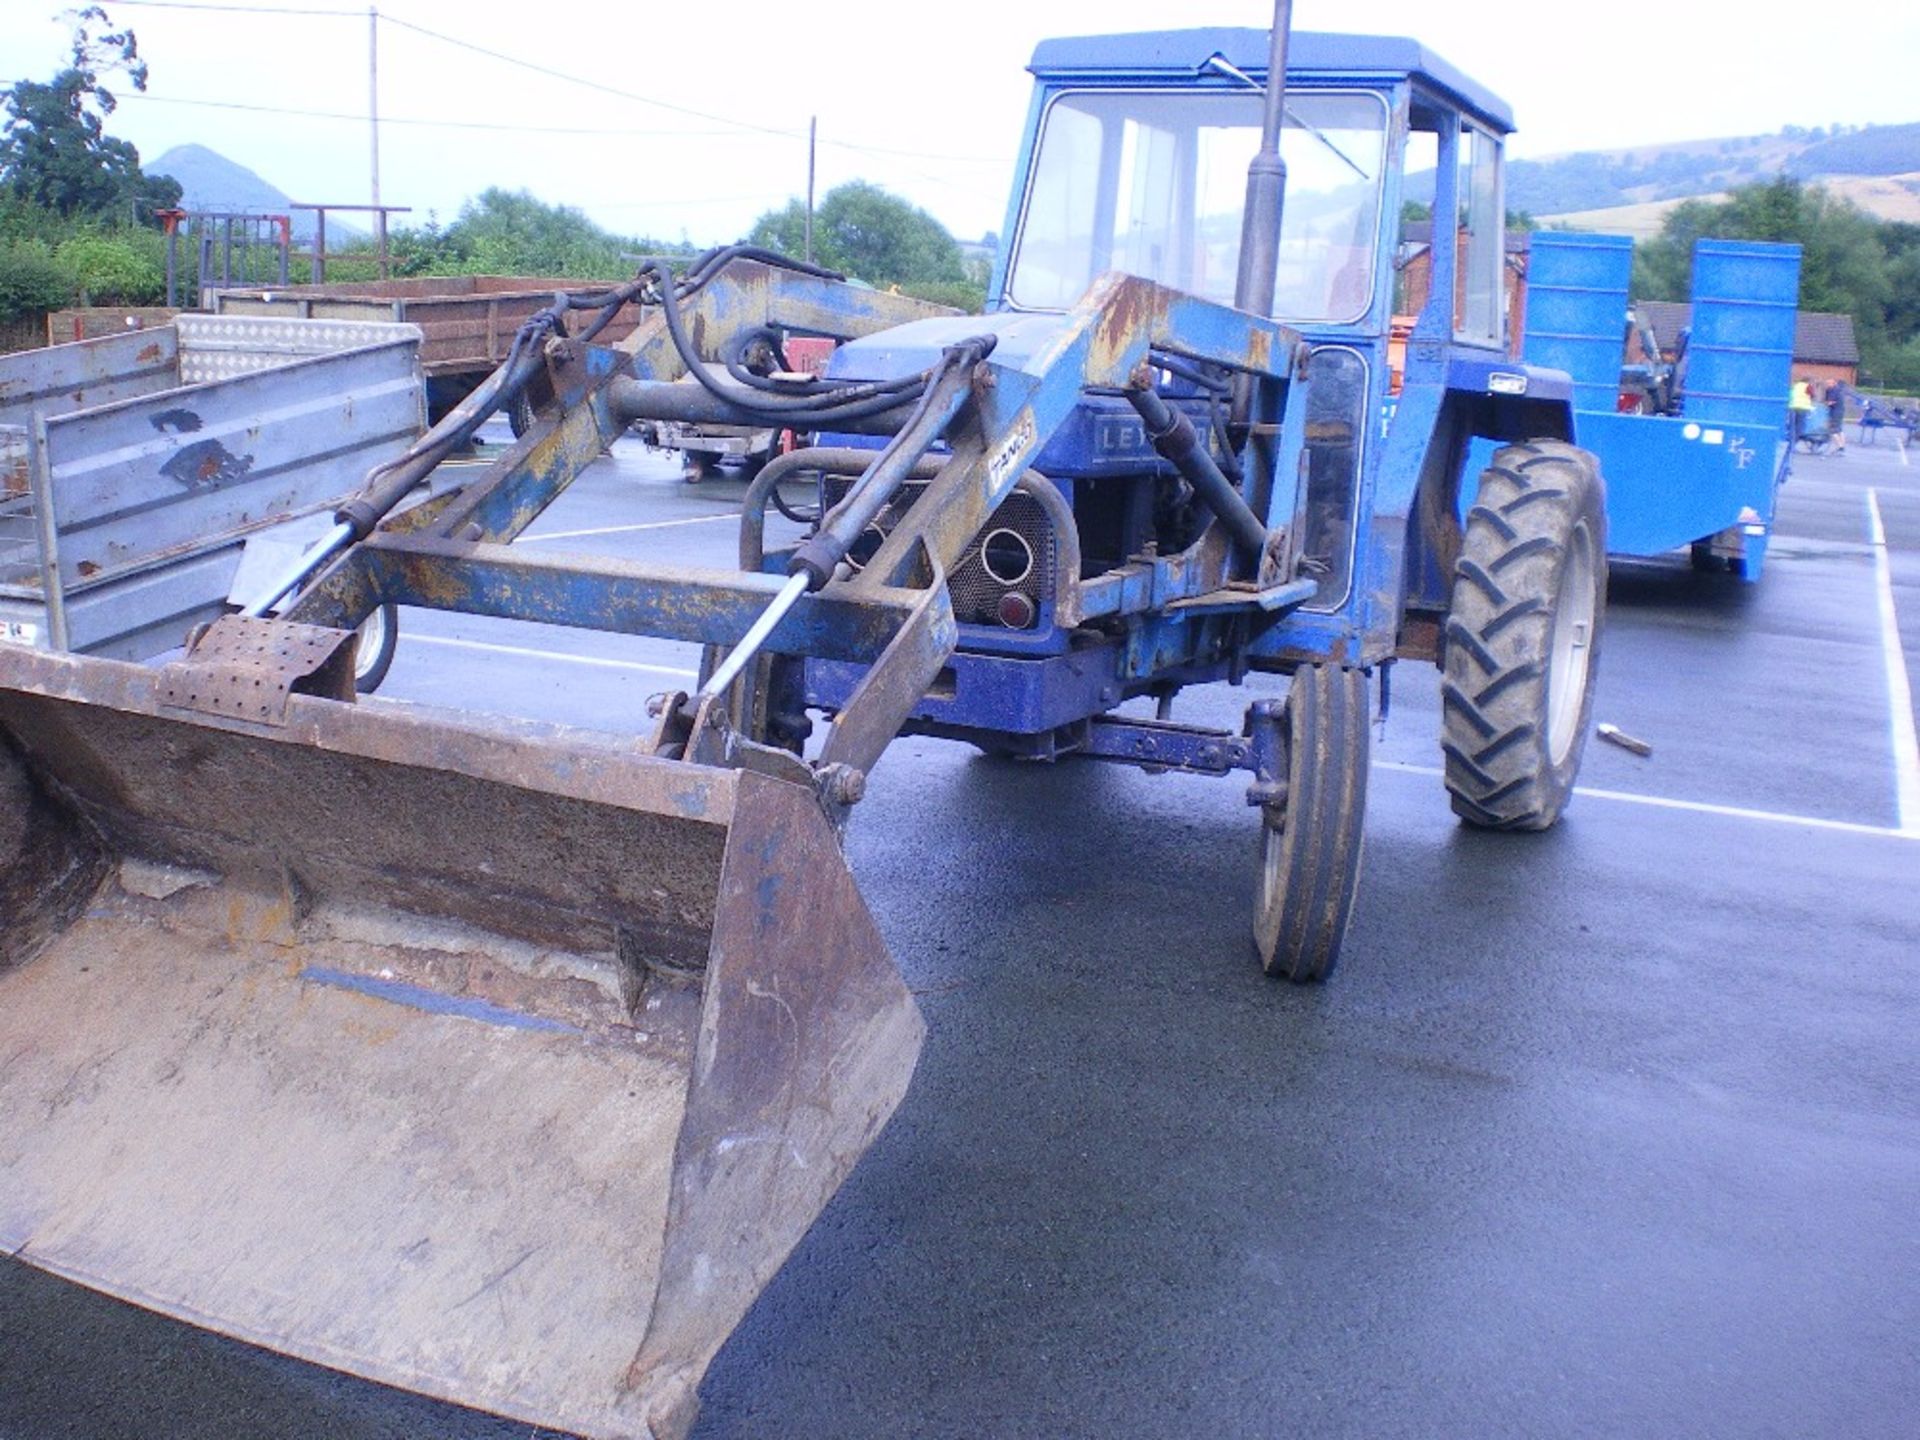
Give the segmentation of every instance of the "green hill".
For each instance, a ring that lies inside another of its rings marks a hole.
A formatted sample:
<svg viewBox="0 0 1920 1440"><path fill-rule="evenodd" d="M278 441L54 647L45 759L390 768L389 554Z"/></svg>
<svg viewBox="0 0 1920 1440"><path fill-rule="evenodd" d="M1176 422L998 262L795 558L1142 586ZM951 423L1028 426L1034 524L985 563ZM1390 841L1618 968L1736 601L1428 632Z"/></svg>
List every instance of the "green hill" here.
<svg viewBox="0 0 1920 1440"><path fill-rule="evenodd" d="M1872 127L1832 138L1809 147L1798 156L1788 172L1802 178L1821 175L1887 176L1909 174L1920 169L1920 122L1908 124Z"/></svg>
<svg viewBox="0 0 1920 1440"><path fill-rule="evenodd" d="M183 185L183 208L290 214L295 242L310 244L314 229L312 212L291 210L290 196L254 172L202 145L191 144L174 147L142 167L150 174L169 175ZM368 233L365 227L330 215L329 220L329 252L338 243L363 237Z"/></svg>
<svg viewBox="0 0 1920 1440"><path fill-rule="evenodd" d="M1583 152L1550 158L1512 160L1507 167L1507 194L1510 207L1543 217L1711 195L1783 173L1802 179L1905 176L1920 173L1920 123L1863 127L1838 133L1787 125L1776 135L1718 138L1610 151Z"/></svg>

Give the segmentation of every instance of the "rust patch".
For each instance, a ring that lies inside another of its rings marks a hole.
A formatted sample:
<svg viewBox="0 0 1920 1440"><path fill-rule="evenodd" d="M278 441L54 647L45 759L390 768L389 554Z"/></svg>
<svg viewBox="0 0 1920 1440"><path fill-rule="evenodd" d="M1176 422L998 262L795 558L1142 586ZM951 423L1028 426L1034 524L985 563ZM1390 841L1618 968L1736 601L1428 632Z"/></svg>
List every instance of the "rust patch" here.
<svg viewBox="0 0 1920 1440"><path fill-rule="evenodd" d="M161 359L162 351L159 343L153 343L144 347L138 352L137 359L140 363L156 363Z"/></svg>
<svg viewBox="0 0 1920 1440"><path fill-rule="evenodd" d="M1162 313L1157 287L1129 277L1115 287L1100 315L1090 342L1089 379L1113 384L1128 347L1138 336L1151 336L1153 325Z"/></svg>
<svg viewBox="0 0 1920 1440"><path fill-rule="evenodd" d="M1403 620L1395 652L1397 658L1439 662L1441 651L1441 617L1411 611Z"/></svg>
<svg viewBox="0 0 1920 1440"><path fill-rule="evenodd" d="M1265 329L1256 327L1250 330L1247 349L1249 363L1253 369L1263 371L1270 370L1271 366L1273 334Z"/></svg>

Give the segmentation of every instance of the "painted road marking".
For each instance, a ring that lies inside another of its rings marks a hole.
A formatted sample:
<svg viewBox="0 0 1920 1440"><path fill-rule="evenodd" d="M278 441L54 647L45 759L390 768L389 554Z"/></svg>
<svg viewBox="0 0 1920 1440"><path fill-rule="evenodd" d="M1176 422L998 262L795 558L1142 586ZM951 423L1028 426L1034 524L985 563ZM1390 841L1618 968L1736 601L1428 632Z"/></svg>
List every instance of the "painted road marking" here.
<svg viewBox="0 0 1920 1440"><path fill-rule="evenodd" d="M1791 825L1850 834L1920 841L1920 831L1814 817L1592 787L1576 786L1574 794L1586 798L1767 823ZM1423 776L1444 777L1442 768L1403 762L1382 760L1376 762L1376 768Z"/></svg>
<svg viewBox="0 0 1920 1440"><path fill-rule="evenodd" d="M1780 812L1577 785L1574 794L1592 799L1765 823L1800 826L1819 830L1895 839L1920 840L1920 827L1906 825L1904 808L1902 826L1895 828ZM421 644L544 661L552 661L689 679L697 678L696 670L502 644L409 633L403 637L403 644ZM1377 760L1374 768L1427 777L1444 777L1442 768L1399 761Z"/></svg>
<svg viewBox="0 0 1920 1440"><path fill-rule="evenodd" d="M1885 531L1875 488L1866 490L1870 540L1874 554L1881 641L1890 712L1890 729L1896 774L1900 831L1920 837L1920 740L1916 739L1912 691L1898 627Z"/></svg>
<svg viewBox="0 0 1920 1440"><path fill-rule="evenodd" d="M402 645L423 644L547 661L558 661L602 668L633 671L689 679L697 678L697 671L690 669L574 654L563 652L406 632L402 638Z"/></svg>
<svg viewBox="0 0 1920 1440"><path fill-rule="evenodd" d="M515 543L522 544L549 542L559 540L648 531L738 518L737 510L687 518L520 536Z"/></svg>

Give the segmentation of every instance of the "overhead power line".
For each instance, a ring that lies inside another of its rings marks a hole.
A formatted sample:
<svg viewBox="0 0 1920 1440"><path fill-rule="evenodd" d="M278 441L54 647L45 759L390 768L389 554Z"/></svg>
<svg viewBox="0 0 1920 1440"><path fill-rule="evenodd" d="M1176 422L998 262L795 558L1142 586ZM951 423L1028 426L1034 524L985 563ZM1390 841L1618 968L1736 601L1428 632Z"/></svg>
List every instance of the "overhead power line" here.
<svg viewBox="0 0 1920 1440"><path fill-rule="evenodd" d="M380 124L490 132L656 139L703 138L749 139L750 134L736 130L692 130L604 127L572 127L382 115ZM131 92L120 98L141 103L218 109L247 113L259 113L360 124L367 122L364 114L303 108L153 95L149 92ZM946 188L959 188L952 179L915 170L922 180Z"/></svg>
<svg viewBox="0 0 1920 1440"><path fill-rule="evenodd" d="M111 0L116 6L233 13L331 17L365 19L366 10L353 10L216 3L208 3L204 0Z"/></svg>
<svg viewBox="0 0 1920 1440"><path fill-rule="evenodd" d="M382 115L379 123L422 127L550 134L654 137L747 138L737 130L692 130L604 127L574 127ZM159 104L231 110L363 123L368 119L366 114L180 97L158 96L145 92L134 92L118 98Z"/></svg>
<svg viewBox="0 0 1920 1440"><path fill-rule="evenodd" d="M806 139L805 132L739 119L673 103L540 64L414 23L383 11L377 16L381 23L581 88L741 130L796 140ZM292 6L247 5L205 0L116 0L121 4L149 8L265 15L289 15L363 19L366 11ZM848 151L928 162L993 165L1006 164L1007 157L942 154L823 138L818 144ZM499 129L518 129L552 133L649 134L653 131L499 125ZM449 128L491 128L478 122L464 122ZM270 114L273 107L254 107Z"/></svg>
<svg viewBox="0 0 1920 1440"><path fill-rule="evenodd" d="M389 15L382 15L382 20L393 26L422 35L442 43L575 85L639 103L709 121L788 138L803 138L800 132L735 119L659 100L601 82L570 74L492 49Z"/></svg>

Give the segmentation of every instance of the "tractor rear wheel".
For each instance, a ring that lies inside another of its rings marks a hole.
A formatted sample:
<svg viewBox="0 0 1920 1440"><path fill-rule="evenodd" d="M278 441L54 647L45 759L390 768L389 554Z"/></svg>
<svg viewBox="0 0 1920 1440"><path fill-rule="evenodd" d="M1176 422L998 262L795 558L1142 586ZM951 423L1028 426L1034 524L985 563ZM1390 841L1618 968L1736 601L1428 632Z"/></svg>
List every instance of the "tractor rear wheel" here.
<svg viewBox="0 0 1920 1440"><path fill-rule="evenodd" d="M1371 734L1368 718L1368 684L1365 672L1323 665L1300 667L1293 676L1282 721L1287 755L1285 791L1280 799L1263 807L1254 929L1255 946L1266 973L1298 982L1324 980L1335 967L1349 924L1361 868Z"/></svg>
<svg viewBox="0 0 1920 1440"><path fill-rule="evenodd" d="M1558 819L1571 794L1591 722L1594 674L1604 619L1607 581L1605 492L1597 463L1590 454L1562 441L1541 440L1501 448L1483 477L1467 521L1446 624L1441 742L1452 807L1468 824L1494 829L1545 830Z"/></svg>

